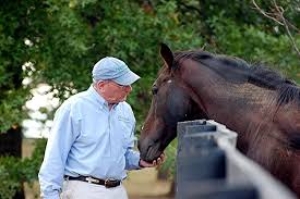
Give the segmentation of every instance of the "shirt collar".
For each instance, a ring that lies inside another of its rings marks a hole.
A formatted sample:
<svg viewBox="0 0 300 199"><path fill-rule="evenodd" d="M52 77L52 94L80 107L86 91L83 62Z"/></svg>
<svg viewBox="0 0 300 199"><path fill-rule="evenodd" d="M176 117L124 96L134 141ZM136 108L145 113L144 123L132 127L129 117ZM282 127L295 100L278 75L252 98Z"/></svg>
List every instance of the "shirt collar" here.
<svg viewBox="0 0 300 199"><path fill-rule="evenodd" d="M100 106L101 108L106 107L108 107L108 104L104 98L99 94L97 92L93 86L94 85L91 85L88 90L87 92L94 98L92 99L95 99Z"/></svg>

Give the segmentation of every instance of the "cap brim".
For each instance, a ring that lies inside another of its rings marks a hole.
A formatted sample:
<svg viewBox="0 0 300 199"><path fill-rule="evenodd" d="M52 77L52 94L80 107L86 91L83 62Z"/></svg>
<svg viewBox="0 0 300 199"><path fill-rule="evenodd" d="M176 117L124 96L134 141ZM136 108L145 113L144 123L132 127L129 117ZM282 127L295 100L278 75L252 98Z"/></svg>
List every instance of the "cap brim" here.
<svg viewBox="0 0 300 199"><path fill-rule="evenodd" d="M139 79L140 79L140 76L137 75L131 71L128 71L128 72L121 76L113 79L113 81L114 81L119 84L122 85L126 86L129 85L133 84L133 83Z"/></svg>

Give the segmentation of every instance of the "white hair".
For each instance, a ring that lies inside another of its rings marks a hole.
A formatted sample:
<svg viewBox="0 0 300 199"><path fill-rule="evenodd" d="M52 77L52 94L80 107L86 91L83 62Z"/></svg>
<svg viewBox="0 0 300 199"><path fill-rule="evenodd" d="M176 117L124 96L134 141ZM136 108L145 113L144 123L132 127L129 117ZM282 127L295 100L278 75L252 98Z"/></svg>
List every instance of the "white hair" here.
<svg viewBox="0 0 300 199"><path fill-rule="evenodd" d="M104 81L106 80L100 80L102 79L98 80L97 80L93 78L93 84L96 84Z"/></svg>

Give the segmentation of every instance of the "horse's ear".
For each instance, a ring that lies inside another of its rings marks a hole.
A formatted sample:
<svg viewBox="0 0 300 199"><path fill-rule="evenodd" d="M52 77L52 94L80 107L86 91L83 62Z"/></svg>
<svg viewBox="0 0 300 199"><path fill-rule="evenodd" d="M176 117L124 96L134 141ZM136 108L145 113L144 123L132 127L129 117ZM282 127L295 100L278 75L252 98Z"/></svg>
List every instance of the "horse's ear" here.
<svg viewBox="0 0 300 199"><path fill-rule="evenodd" d="M173 65L174 57L172 52L168 46L166 44L162 43L160 45L160 53L167 65L169 69L171 69Z"/></svg>

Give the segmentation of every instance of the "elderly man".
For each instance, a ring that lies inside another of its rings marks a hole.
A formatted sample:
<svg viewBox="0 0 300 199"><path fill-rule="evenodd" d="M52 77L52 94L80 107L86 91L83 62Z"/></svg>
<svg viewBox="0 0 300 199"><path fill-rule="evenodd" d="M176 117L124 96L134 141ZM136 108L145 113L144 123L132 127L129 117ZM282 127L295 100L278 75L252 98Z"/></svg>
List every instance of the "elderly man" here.
<svg viewBox="0 0 300 199"><path fill-rule="evenodd" d="M124 62L118 59L111 57L105 57L95 64L92 73L93 79L93 83L88 90L77 94L69 98L60 106L55 115L54 122L49 137L43 162L39 174L40 189L42 198L60 199L60 197L71 199L128 199L126 191L122 185L122 180L126 179L126 170L140 169L146 167L152 167L162 162L164 158L163 154L156 162L148 163L140 159L140 154L132 149L134 145L134 138L135 118L132 110L129 104L125 102L126 98L132 89L131 85L141 77L132 72Z"/></svg>

